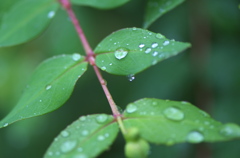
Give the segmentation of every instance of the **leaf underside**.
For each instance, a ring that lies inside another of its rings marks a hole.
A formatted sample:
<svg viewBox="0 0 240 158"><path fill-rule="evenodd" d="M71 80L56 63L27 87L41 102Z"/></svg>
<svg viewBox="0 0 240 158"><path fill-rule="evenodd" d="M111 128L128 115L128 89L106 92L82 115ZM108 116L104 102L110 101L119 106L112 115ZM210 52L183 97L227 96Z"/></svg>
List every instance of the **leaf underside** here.
<svg viewBox="0 0 240 158"><path fill-rule="evenodd" d="M205 112L201 110L187 102L179 102L166 100L154 99L145 98L129 104L123 114L125 118L123 122L125 127L127 128L135 127L139 129L141 137L153 143L160 144L172 145L173 144L187 142L191 143L210 142L224 141L236 138L240 138L240 128L238 125L230 123L226 124L223 124L213 119Z"/></svg>
<svg viewBox="0 0 240 158"><path fill-rule="evenodd" d="M146 30L137 28L126 28L128 29L123 29L113 33L101 41L98 45L95 50L96 58L96 65L103 70L109 73L119 75L132 75L138 73L151 66L172 56L176 55L190 46L190 44L167 39L163 35Z"/></svg>
<svg viewBox="0 0 240 158"><path fill-rule="evenodd" d="M51 145L45 154L45 158L87 158L91 158L96 157L105 150L108 149L115 139L119 130L117 124L112 116L104 114L97 114L93 115L83 116L76 121L71 124L56 137Z"/></svg>
<svg viewBox="0 0 240 158"><path fill-rule="evenodd" d="M131 0L71 0L72 3L75 4L79 5L88 6L95 8L102 9L110 9L118 7L130 1Z"/></svg>
<svg viewBox="0 0 240 158"><path fill-rule="evenodd" d="M13 1L9 9L3 13L3 17L0 21L0 47L11 46L23 43L28 41L42 32L49 23L54 16L59 6L58 2L54 0L35 0L37 1L29 0L19 0L17 1Z"/></svg>
<svg viewBox="0 0 240 158"><path fill-rule="evenodd" d="M148 28L149 26L161 16L174 8L186 0L148 0L148 2L145 11L146 12L144 18L144 28Z"/></svg>
<svg viewBox="0 0 240 158"><path fill-rule="evenodd" d="M35 71L32 76L29 83L24 92L18 103L14 108L0 123L0 127L4 127L13 122L27 118L38 116L55 110L65 103L65 102L70 96L73 90L74 86L76 82L87 69L87 62L84 61L85 58L80 56L80 54L74 54L72 55L63 55L54 57L46 60L41 64L39 66Z"/></svg>

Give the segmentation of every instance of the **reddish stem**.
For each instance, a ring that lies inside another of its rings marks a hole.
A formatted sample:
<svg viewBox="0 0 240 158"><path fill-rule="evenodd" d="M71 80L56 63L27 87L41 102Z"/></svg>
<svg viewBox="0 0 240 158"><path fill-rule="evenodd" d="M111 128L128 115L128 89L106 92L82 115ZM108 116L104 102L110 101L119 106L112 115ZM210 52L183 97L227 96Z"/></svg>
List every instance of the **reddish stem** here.
<svg viewBox="0 0 240 158"><path fill-rule="evenodd" d="M67 12L75 28L82 43L87 56L86 60L92 65L100 83L106 96L110 106L113 114L115 118L121 116L120 112L119 112L115 103L107 87L106 82L103 78L99 69L96 65L95 62L95 56L86 38L78 20L77 19L72 9L71 4L69 1L70 0L59 0L59 1L62 6Z"/></svg>

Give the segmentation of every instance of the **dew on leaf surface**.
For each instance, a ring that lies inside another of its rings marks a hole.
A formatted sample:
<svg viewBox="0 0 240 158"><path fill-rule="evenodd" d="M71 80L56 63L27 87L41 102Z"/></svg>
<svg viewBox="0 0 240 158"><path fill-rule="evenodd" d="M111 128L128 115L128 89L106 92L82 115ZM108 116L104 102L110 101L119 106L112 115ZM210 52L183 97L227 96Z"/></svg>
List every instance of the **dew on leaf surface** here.
<svg viewBox="0 0 240 158"><path fill-rule="evenodd" d="M235 136L240 137L240 127L238 125L231 123L230 123L223 125L223 126L220 130L220 134L221 134L227 137L237 137Z"/></svg>
<svg viewBox="0 0 240 158"><path fill-rule="evenodd" d="M48 14L48 18L52 18L55 14L55 12L54 11L50 11Z"/></svg>
<svg viewBox="0 0 240 158"><path fill-rule="evenodd" d="M78 154L73 157L74 158L87 158L89 157L84 154Z"/></svg>
<svg viewBox="0 0 240 158"><path fill-rule="evenodd" d="M61 135L64 137L68 137L69 136L69 132L68 132L64 130L64 131L61 132Z"/></svg>
<svg viewBox="0 0 240 158"><path fill-rule="evenodd" d="M158 52L156 51L154 51L152 55L153 57L154 55L154 57L158 55Z"/></svg>
<svg viewBox="0 0 240 158"><path fill-rule="evenodd" d="M100 135L96 138L100 141L102 141L106 138L104 136Z"/></svg>
<svg viewBox="0 0 240 158"><path fill-rule="evenodd" d="M103 123L107 121L108 119L108 115L104 114L102 114L97 116L96 117L96 121L99 123Z"/></svg>
<svg viewBox="0 0 240 158"><path fill-rule="evenodd" d="M126 110L128 113L132 113L136 111L137 111L137 106L133 105L135 104L132 104L128 105Z"/></svg>
<svg viewBox="0 0 240 158"><path fill-rule="evenodd" d="M4 123L3 127L7 127L9 124L10 123Z"/></svg>
<svg viewBox="0 0 240 158"><path fill-rule="evenodd" d="M163 112L166 117L171 120L180 121L184 119L184 113L179 109L175 107L168 107L168 108L163 111L165 112Z"/></svg>
<svg viewBox="0 0 240 158"><path fill-rule="evenodd" d="M77 141L67 141L63 143L60 148L62 152L66 153L71 151L76 147L77 143Z"/></svg>
<svg viewBox="0 0 240 158"><path fill-rule="evenodd" d="M133 81L135 78L134 74L131 74L127 76L127 77L129 81Z"/></svg>
<svg viewBox="0 0 240 158"><path fill-rule="evenodd" d="M171 42L167 41L164 41L163 45L165 46L169 44Z"/></svg>
<svg viewBox="0 0 240 158"><path fill-rule="evenodd" d="M147 54L151 52L151 48L146 48L145 53Z"/></svg>
<svg viewBox="0 0 240 158"><path fill-rule="evenodd" d="M45 89L48 90L52 88L52 86L51 85L47 85Z"/></svg>
<svg viewBox="0 0 240 158"><path fill-rule="evenodd" d="M166 37L162 35L163 34L157 33L156 36L156 38L161 39Z"/></svg>
<svg viewBox="0 0 240 158"><path fill-rule="evenodd" d="M190 143L199 143L203 141L204 139L203 133L202 135L201 133L197 131L193 131L191 132L187 135L187 141Z"/></svg>
<svg viewBox="0 0 240 158"><path fill-rule="evenodd" d="M140 43L139 48L143 48L145 45L146 44L141 44Z"/></svg>
<svg viewBox="0 0 240 158"><path fill-rule="evenodd" d="M72 56L72 59L75 61L77 61L81 59L81 55L76 53L75 52Z"/></svg>
<svg viewBox="0 0 240 158"><path fill-rule="evenodd" d="M85 136L89 134L88 130L84 130L81 132L83 136Z"/></svg>
<svg viewBox="0 0 240 158"><path fill-rule="evenodd" d="M156 48L158 45L158 43L152 43L151 47L154 48Z"/></svg>
<svg viewBox="0 0 240 158"><path fill-rule="evenodd" d="M126 57L128 53L128 49L124 48L118 48L114 53L115 57L119 60L125 58Z"/></svg>

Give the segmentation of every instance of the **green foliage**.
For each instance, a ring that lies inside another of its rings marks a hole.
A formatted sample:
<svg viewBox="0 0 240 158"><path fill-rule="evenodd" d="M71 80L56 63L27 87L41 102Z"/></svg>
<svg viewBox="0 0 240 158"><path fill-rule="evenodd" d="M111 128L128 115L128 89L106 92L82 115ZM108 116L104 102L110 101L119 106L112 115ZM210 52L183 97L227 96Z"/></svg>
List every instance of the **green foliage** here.
<svg viewBox="0 0 240 158"><path fill-rule="evenodd" d="M154 33L150 31L142 29L136 28L126 28L128 29L123 29L119 31L115 32L104 39L99 43L94 52L97 54L96 61L97 66L103 70L108 72L112 74L121 75L133 75L155 64L172 56L176 55L190 46L191 45L187 43L177 42L174 40L170 40L166 38L162 35L158 33Z"/></svg>
<svg viewBox="0 0 240 158"><path fill-rule="evenodd" d="M143 27L146 28L148 27L161 16L174 8L178 5L185 1L186 0L148 0L148 2L146 8L146 13L144 19L144 23Z"/></svg>
<svg viewBox="0 0 240 158"><path fill-rule="evenodd" d="M54 57L49 59L45 61L37 68L23 94L17 105L15 107L0 123L0 127L4 127L16 121L32 117L39 116L57 109L63 104L64 104L71 94L73 90L75 84L78 78L85 72L87 68L87 63L83 61L86 59L79 54L75 54L71 55L63 55Z"/></svg>
<svg viewBox="0 0 240 158"><path fill-rule="evenodd" d="M75 4L79 5L88 6L100 9L110 9L118 7L130 1L131 0L71 0L72 3Z"/></svg>
<svg viewBox="0 0 240 158"><path fill-rule="evenodd" d="M166 100L154 99L150 99L146 98L129 104L123 114L124 118L124 124L126 128L130 128L134 127L138 129L140 133L141 137L153 143L170 145L178 143L189 142L189 143L212 142L228 140L234 138L240 138L240 127L234 124L226 124L224 125L217 121L213 119L205 112L186 102L179 102Z"/></svg>
<svg viewBox="0 0 240 158"><path fill-rule="evenodd" d="M14 1L14 0L7 3L12 3L10 4L12 5L9 4L9 9L5 11L1 21L0 22L0 47L10 46L20 44L26 42L34 37L44 30L54 16L59 6L59 4L54 0L41 0L37 1L27 0L22 0Z"/></svg>
<svg viewBox="0 0 240 158"><path fill-rule="evenodd" d="M117 124L112 116L104 114L96 114L94 115L82 116L77 120L70 125L57 136L47 151L44 157L47 158L70 158L68 157L84 158L88 157L90 158L95 157L105 150L107 150L113 142L116 137L118 132L118 128Z"/></svg>

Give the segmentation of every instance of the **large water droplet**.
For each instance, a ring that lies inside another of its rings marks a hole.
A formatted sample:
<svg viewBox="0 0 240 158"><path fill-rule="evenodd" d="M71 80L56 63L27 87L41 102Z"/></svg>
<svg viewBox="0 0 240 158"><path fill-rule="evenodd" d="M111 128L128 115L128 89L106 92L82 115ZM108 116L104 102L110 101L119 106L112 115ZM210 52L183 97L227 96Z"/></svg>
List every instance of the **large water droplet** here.
<svg viewBox="0 0 240 158"><path fill-rule="evenodd" d="M147 54L151 52L151 48L146 48L145 53Z"/></svg>
<svg viewBox="0 0 240 158"><path fill-rule="evenodd" d="M179 109L175 107L170 107L166 109L165 109L163 113L164 113L164 114L167 118L172 120L179 121L183 119L184 119L184 113Z"/></svg>
<svg viewBox="0 0 240 158"><path fill-rule="evenodd" d="M75 53L72 55L72 59L75 61L78 61L81 57L81 55L77 53Z"/></svg>
<svg viewBox="0 0 240 158"><path fill-rule="evenodd" d="M64 131L61 132L61 135L64 137L68 137L69 136L69 132L68 132L64 130Z"/></svg>
<svg viewBox="0 0 240 158"><path fill-rule="evenodd" d="M4 123L3 127L7 127L9 124L8 123Z"/></svg>
<svg viewBox="0 0 240 158"><path fill-rule="evenodd" d="M98 115L96 118L96 121L99 123L103 123L107 121L108 119L108 115L104 114L100 114L102 115Z"/></svg>
<svg viewBox="0 0 240 158"><path fill-rule="evenodd" d="M127 77L129 81L133 81L135 78L134 74L131 74L127 76Z"/></svg>
<svg viewBox="0 0 240 158"><path fill-rule="evenodd" d="M77 141L67 141L63 143L60 148L62 152L66 153L71 151L76 147L77 143Z"/></svg>
<svg viewBox="0 0 240 158"><path fill-rule="evenodd" d="M240 135L240 127L238 125L231 123L227 123L229 124L225 124L220 130L220 133L225 136L228 137L239 137Z"/></svg>
<svg viewBox="0 0 240 158"><path fill-rule="evenodd" d="M141 44L140 43L139 48L143 48L145 45L146 44Z"/></svg>
<svg viewBox="0 0 240 158"><path fill-rule="evenodd" d="M137 106L133 105L135 104L132 104L128 105L126 110L128 113L132 113L136 111L137 110Z"/></svg>
<svg viewBox="0 0 240 158"><path fill-rule="evenodd" d="M156 48L158 45L158 43L152 43L151 47L154 48Z"/></svg>
<svg viewBox="0 0 240 158"><path fill-rule="evenodd" d="M169 44L171 42L167 41L164 41L163 45L165 46Z"/></svg>
<svg viewBox="0 0 240 158"><path fill-rule="evenodd" d="M52 86L51 85L47 85L45 89L48 90L52 88Z"/></svg>
<svg viewBox="0 0 240 158"><path fill-rule="evenodd" d="M89 134L88 130L84 130L81 132L83 136L85 136Z"/></svg>
<svg viewBox="0 0 240 158"><path fill-rule="evenodd" d="M163 34L157 33L156 36L156 38L161 39L165 38L165 36L161 35Z"/></svg>
<svg viewBox="0 0 240 158"><path fill-rule="evenodd" d="M106 138L104 136L100 135L96 138L100 141L102 141Z"/></svg>
<svg viewBox="0 0 240 158"><path fill-rule="evenodd" d="M84 154L79 154L77 155L76 155L72 158L87 158L89 157Z"/></svg>
<svg viewBox="0 0 240 158"><path fill-rule="evenodd" d="M121 59L125 58L126 57L128 53L128 49L124 48L121 48L117 49L114 53L115 57L120 60Z"/></svg>
<svg viewBox="0 0 240 158"><path fill-rule="evenodd" d="M55 12L54 11L50 11L48 14L48 18L52 18L55 14Z"/></svg>
<svg viewBox="0 0 240 158"><path fill-rule="evenodd" d="M204 140L204 136L199 132L197 131L194 131L190 132L187 136L187 141L190 143L199 143L203 141Z"/></svg>

